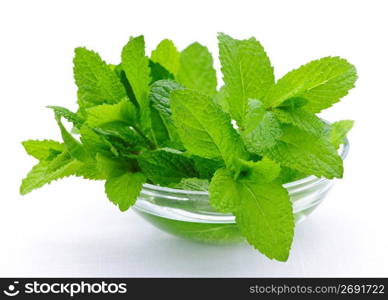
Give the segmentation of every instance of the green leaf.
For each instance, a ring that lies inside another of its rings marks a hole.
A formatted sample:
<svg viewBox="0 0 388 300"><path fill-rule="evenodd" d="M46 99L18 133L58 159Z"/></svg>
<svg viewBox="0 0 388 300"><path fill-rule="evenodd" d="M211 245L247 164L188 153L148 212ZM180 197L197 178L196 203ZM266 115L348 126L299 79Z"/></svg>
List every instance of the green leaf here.
<svg viewBox="0 0 388 300"><path fill-rule="evenodd" d="M176 75L179 68L180 62L180 56L179 52L171 40L165 39L158 44L157 48L153 51L152 52L151 57L152 61L158 63L173 74Z"/></svg>
<svg viewBox="0 0 388 300"><path fill-rule="evenodd" d="M258 162L246 161L239 162L246 167L246 174L236 180L234 173L226 169L218 169L209 185L210 201L211 205L221 212L232 213L236 216L236 222L242 234L247 238L248 242L265 255L270 258L282 261L286 261L288 257L294 233L294 220L291 203L287 191L277 179L280 172L280 167L274 162L267 159Z"/></svg>
<svg viewBox="0 0 388 300"><path fill-rule="evenodd" d="M300 129L315 135L320 136L327 131L328 125L315 115L307 111L302 108L298 108L293 110L281 109L276 108L273 111L277 119L282 123L294 125Z"/></svg>
<svg viewBox="0 0 388 300"><path fill-rule="evenodd" d="M133 125L136 121L136 109L132 103L128 100L124 100L116 104L106 104L95 106L91 108L87 109L87 122L90 126L95 127L100 127L106 124L117 122L121 122L128 125Z"/></svg>
<svg viewBox="0 0 388 300"><path fill-rule="evenodd" d="M307 175L314 175L318 177L325 177L329 179L336 177L341 178L343 174L343 162L341 158L337 153L336 149L326 140L324 136L320 137L315 136L292 126L283 126L283 130L284 134L279 142L275 145L261 153L284 166L297 170Z"/></svg>
<svg viewBox="0 0 388 300"><path fill-rule="evenodd" d="M135 106L138 106L138 104L132 88L125 74L125 72L121 63L114 67L114 71L120 80L120 81L123 85L125 89L129 99Z"/></svg>
<svg viewBox="0 0 388 300"><path fill-rule="evenodd" d="M165 125L164 124L162 119L158 111L151 107L150 109L150 113L152 128L154 139L156 142L158 147L166 147L172 145L172 141L170 144L170 139L168 131Z"/></svg>
<svg viewBox="0 0 388 300"><path fill-rule="evenodd" d="M281 103L278 107L279 109L283 109L289 111L293 111L302 107L306 105L308 102L309 101L304 98L300 97L292 97L294 98L290 98Z"/></svg>
<svg viewBox="0 0 388 300"><path fill-rule="evenodd" d="M79 160L80 161L86 161L90 158L84 146L71 135L63 125L61 121L61 117L58 115L56 115L56 119L61 132L62 138L67 149L71 156Z"/></svg>
<svg viewBox="0 0 388 300"><path fill-rule="evenodd" d="M303 178L306 177L306 174L294 169L282 166L281 169L280 176L279 174L279 179L283 185L284 184L289 183Z"/></svg>
<svg viewBox="0 0 388 300"><path fill-rule="evenodd" d="M136 200L141 191L142 187L146 180L145 176L141 173L125 173L116 177L112 177L107 180L105 184L105 190L106 194L111 201L118 206L121 211L125 211L136 202Z"/></svg>
<svg viewBox="0 0 388 300"><path fill-rule="evenodd" d="M69 153L66 151L60 154L55 158L51 161L43 160L36 164L22 181L20 189L20 193L24 195L30 192L35 189L39 188L46 184L50 183L51 181L55 180L72 175L79 169L82 164L80 161L73 159Z"/></svg>
<svg viewBox="0 0 388 300"><path fill-rule="evenodd" d="M192 160L184 156L179 152L166 149L160 149L158 150L145 152L138 156L137 160L142 171L146 176L149 179L154 183L164 185L180 182L182 178L198 177Z"/></svg>
<svg viewBox="0 0 388 300"><path fill-rule="evenodd" d="M101 128L96 128L92 130L96 133L114 148L110 150L115 156L119 156L124 158L132 158L139 153L144 150L148 149L147 144L148 140L146 140L142 137L138 135L136 131L129 127L126 127L119 123L110 123L109 126L107 125Z"/></svg>
<svg viewBox="0 0 388 300"><path fill-rule="evenodd" d="M228 167L233 167L234 160L238 157L244 157L247 155L239 136L232 126L229 116L222 111L218 105L214 103L210 97L191 90L174 90L171 95L170 103L172 112L172 116L182 142L187 150L196 155L211 159L216 158L222 158Z"/></svg>
<svg viewBox="0 0 388 300"><path fill-rule="evenodd" d="M151 80L150 84L151 84L159 80L174 79L174 75L171 73L161 65L158 63L156 63L151 60L149 60L149 64L150 70Z"/></svg>
<svg viewBox="0 0 388 300"><path fill-rule="evenodd" d="M248 242L269 258L281 261L287 261L294 234L294 219L292 211L292 206L287 191L281 184L276 182L264 183L259 183L251 181L242 181L238 183L239 196L242 200L239 209L235 211L236 222L242 234L246 237Z"/></svg>
<svg viewBox="0 0 388 300"><path fill-rule="evenodd" d="M209 185L209 181L205 179L193 178L182 178L180 182L178 184L174 184L170 186L176 189L190 190L193 191L208 191Z"/></svg>
<svg viewBox="0 0 388 300"><path fill-rule="evenodd" d="M234 179L233 173L227 169L223 168L217 170L214 175L211 181L209 186L210 204L220 212L230 213L236 211L240 205L241 201L245 200L240 197L238 185Z"/></svg>
<svg viewBox="0 0 388 300"><path fill-rule="evenodd" d="M263 48L259 42L253 38L245 40L236 40L227 35L221 33L218 35L219 43L219 53L225 87L228 97L229 111L233 119L235 119L240 126L247 111L248 99L257 99L261 100L274 83L274 78L273 69L269 60Z"/></svg>
<svg viewBox="0 0 388 300"><path fill-rule="evenodd" d="M54 113L64 118L68 121L72 123L75 127L79 129L83 124L85 120L79 115L76 113L71 112L71 111L66 108L58 106L49 106L47 107L53 109Z"/></svg>
<svg viewBox="0 0 388 300"><path fill-rule="evenodd" d="M217 169L224 168L225 166L224 162L221 160L213 159L209 159L194 155L190 155L190 158L194 161L195 167L199 176L199 178L209 179L210 180L213 176Z"/></svg>
<svg viewBox="0 0 388 300"><path fill-rule="evenodd" d="M262 183L260 182L266 183L271 182L278 178L281 171L281 167L275 162L271 160L264 156L261 161L247 161L239 158L236 164L238 167L238 173L237 180L246 180L248 179L257 183Z"/></svg>
<svg viewBox="0 0 388 300"><path fill-rule="evenodd" d="M229 112L228 96L227 89L224 87L226 86L222 86L216 94L213 99L213 100L216 104L220 105L223 111L227 113Z"/></svg>
<svg viewBox="0 0 388 300"><path fill-rule="evenodd" d="M97 166L97 164L95 160L90 160L86 162L83 162L75 172L74 175L80 177L90 180L102 180L107 178L100 171Z"/></svg>
<svg viewBox="0 0 388 300"><path fill-rule="evenodd" d="M99 104L106 103L116 103L127 97L126 92L124 87L115 73L100 57L97 53L86 49L87 48L75 48L74 67L74 77L79 90L78 91L79 100L82 104L82 106L88 107Z"/></svg>
<svg viewBox="0 0 388 300"><path fill-rule="evenodd" d="M171 140L177 143L178 148L180 148L180 139L175 126L172 119L170 105L170 96L171 92L175 90L182 89L181 85L173 81L169 80L161 80L156 82L151 86L150 99L151 104L154 109L158 111L161 118Z"/></svg>
<svg viewBox="0 0 388 300"><path fill-rule="evenodd" d="M350 131L354 124L354 121L350 120L341 120L331 124L330 135L330 141L335 148L338 149L341 144L343 144L347 134Z"/></svg>
<svg viewBox="0 0 388 300"><path fill-rule="evenodd" d="M64 144L51 140L27 140L22 142L22 144L28 154L39 160L44 160L50 158L53 154L54 153L59 154L65 150L65 148Z"/></svg>
<svg viewBox="0 0 388 300"><path fill-rule="evenodd" d="M216 93L217 81L216 72L213 67L213 59L207 48L198 43L193 43L182 51L180 57L180 67L176 77L177 81L187 88L196 90L212 97Z"/></svg>
<svg viewBox="0 0 388 300"><path fill-rule="evenodd" d="M342 97L346 95L350 89L354 87L357 76L355 67L349 63L344 59L337 57L326 57L321 59L312 61L301 67L288 73L275 84L265 97L264 101L268 106L275 107L280 105L286 100L290 98L297 97L305 98L308 102L304 107L305 110L313 113L317 113L339 101Z"/></svg>
<svg viewBox="0 0 388 300"><path fill-rule="evenodd" d="M145 45L143 35L135 38L131 37L127 45L123 48L121 56L123 69L135 96L140 108L140 119L145 129L150 128L151 124L149 116L149 85L151 81L149 64L149 60L145 54Z"/></svg>
<svg viewBox="0 0 388 300"><path fill-rule="evenodd" d="M130 171L130 166L129 162L121 160L116 158L108 157L100 153L97 153L96 158L96 167L100 174L106 179L119 176L124 173Z"/></svg>
<svg viewBox="0 0 388 300"><path fill-rule="evenodd" d="M103 136L98 134L91 128L89 126L83 125L80 130L80 135L81 135L80 139L87 152L91 154L93 157L99 152L106 154L104 155L108 155L112 154L117 156L118 154L117 149Z"/></svg>
<svg viewBox="0 0 388 300"><path fill-rule="evenodd" d="M252 99L249 99L247 113L244 119L242 130L242 137L248 151L262 155L264 150L274 146L282 135L283 134L281 126L274 113L270 111L266 111L261 101Z"/></svg>

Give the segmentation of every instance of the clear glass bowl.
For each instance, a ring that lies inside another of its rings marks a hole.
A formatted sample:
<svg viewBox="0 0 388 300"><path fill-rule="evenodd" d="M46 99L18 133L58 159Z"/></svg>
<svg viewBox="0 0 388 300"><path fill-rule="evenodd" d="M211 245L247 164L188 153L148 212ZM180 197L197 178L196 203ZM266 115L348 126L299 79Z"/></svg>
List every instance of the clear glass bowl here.
<svg viewBox="0 0 388 300"><path fill-rule="evenodd" d="M240 242L244 240L235 222L235 217L230 214L219 213L210 205L208 192L183 190L169 188L148 184L144 184L143 188L133 209L144 218L160 229L167 232L178 236L196 241L217 244L226 244ZM333 180L329 180L325 178L318 178L314 176L309 176L299 180L285 184L284 187L288 190L293 206L293 210L296 224L302 222L323 200L333 185ZM348 140L339 150L341 158L345 159L349 149Z"/></svg>

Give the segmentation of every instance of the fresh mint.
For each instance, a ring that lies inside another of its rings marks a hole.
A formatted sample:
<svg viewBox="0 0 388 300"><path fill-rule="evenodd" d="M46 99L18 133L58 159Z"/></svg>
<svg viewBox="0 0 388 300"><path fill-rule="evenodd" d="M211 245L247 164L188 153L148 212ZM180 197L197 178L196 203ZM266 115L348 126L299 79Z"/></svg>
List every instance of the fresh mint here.
<svg viewBox="0 0 388 300"><path fill-rule="evenodd" d="M121 54L122 62L122 67L139 106L140 123L144 126L145 131L148 132L150 128L151 124L149 112L149 85L151 81L151 71L149 65L149 60L145 54L145 44L143 35L135 38L131 38L127 44L123 49Z"/></svg>
<svg viewBox="0 0 388 300"><path fill-rule="evenodd" d="M198 43L193 43L181 52L179 69L176 76L177 81L187 88L196 90L213 97L216 92L217 82L216 72L213 66L213 59L211 54L207 48Z"/></svg>
<svg viewBox="0 0 388 300"><path fill-rule="evenodd" d="M245 40L236 40L225 34L219 34L219 52L225 88L227 95L227 101L229 108L229 112L232 117L238 124L242 124L245 116L248 111L248 99L254 99L261 100L267 92L274 84L274 75L272 66L261 44L253 38Z"/></svg>
<svg viewBox="0 0 388 300"><path fill-rule="evenodd" d="M183 149L177 129L172 119L172 115L170 107L170 96L171 92L176 90L184 88L179 84L174 81L170 80L160 80L151 85L150 96L151 110L155 110L155 117L153 120L154 128L154 132L157 124L156 122L159 122L159 127L162 131L164 128L164 136L162 136L162 144L168 145L168 142L175 144L175 148Z"/></svg>
<svg viewBox="0 0 388 300"><path fill-rule="evenodd" d="M331 125L330 135L329 139L332 145L333 145L337 150L341 144L343 144L347 134L350 131L354 124L354 121L350 120L343 120L335 122Z"/></svg>
<svg viewBox="0 0 388 300"><path fill-rule="evenodd" d="M175 77L180 67L180 53L177 49L174 44L171 40L165 39L159 43L156 49L152 51L151 55L151 59L154 63L158 63L168 71L172 73Z"/></svg>
<svg viewBox="0 0 388 300"><path fill-rule="evenodd" d="M210 184L209 188L209 192L211 196L210 201L211 205L221 212L230 213L234 211L239 207L241 200L239 193L238 188L235 181L233 172L225 168L220 168L215 172Z"/></svg>
<svg viewBox="0 0 388 300"><path fill-rule="evenodd" d="M24 147L26 152L30 155L39 160L49 160L55 156L61 153L65 150L65 148L64 144L56 141L50 140L27 140L21 143Z"/></svg>
<svg viewBox="0 0 388 300"><path fill-rule="evenodd" d="M184 90L175 90L171 96L171 107L173 120L183 143L187 150L196 155L211 159L223 159L226 164L233 168L234 159L247 156L237 131L233 128L230 117L225 113L214 103L210 97L193 90L186 89Z"/></svg>
<svg viewBox="0 0 388 300"><path fill-rule="evenodd" d="M64 151L50 159L42 159L39 163L35 165L23 180L20 189L20 193L24 195L30 192L35 189L42 187L44 185L61 178L73 175L81 168L82 164L81 162L71 157L71 155L66 151Z"/></svg>
<svg viewBox="0 0 388 300"><path fill-rule="evenodd" d="M198 177L198 174L195 168L195 165L193 160L185 156L178 151L166 148L152 151L147 151L138 156L137 160L142 171L152 183L164 185L166 186L172 183L179 183L184 178Z"/></svg>
<svg viewBox="0 0 388 300"><path fill-rule="evenodd" d="M121 211L125 211L134 204L139 194L142 187L146 180L145 176L141 173L132 173L126 172L121 175L108 178L105 183L105 191L109 199L118 206Z"/></svg>
<svg viewBox="0 0 388 300"><path fill-rule="evenodd" d="M27 140L22 143L27 153L37 159L37 163L22 181L20 193L24 195L55 180L72 175L84 178L105 181L105 192L110 201L123 212L135 203L145 182L170 188L209 192L210 204L219 212L234 214L239 231L249 243L269 258L285 262L288 258L294 234L294 219L290 197L283 184L311 175L328 178L341 178L343 174L343 162L337 151L354 123L348 119L329 124L316 114L336 103L353 88L357 77L355 67L340 57L327 57L316 60L290 72L276 82L271 62L262 45L254 38L239 40L222 33L218 37L219 54L223 83L217 89L217 78L211 53L205 46L195 42L180 52L171 40L162 40L148 57L143 36L131 37L121 52L121 62L116 65L106 63L96 52L83 48L76 48L74 60L74 75L78 90L78 110L74 112L63 107L51 105L63 142L48 140ZM183 225L175 230L185 230Z"/></svg>
<svg viewBox="0 0 388 300"><path fill-rule="evenodd" d="M305 107L306 110L315 113L327 108L339 101L339 99L346 95L350 89L354 87L354 83L357 78L355 67L349 63L344 59L337 57L326 57L321 59L312 61L295 70L288 73L277 82L265 96L263 100L268 106L275 107L280 105L288 99L295 97L301 97L307 100Z"/></svg>
<svg viewBox="0 0 388 300"><path fill-rule="evenodd" d="M85 48L75 48L74 67L74 76L78 89L78 102L81 109L88 107L105 103L116 103L127 97L125 89L112 69L102 60L98 54Z"/></svg>

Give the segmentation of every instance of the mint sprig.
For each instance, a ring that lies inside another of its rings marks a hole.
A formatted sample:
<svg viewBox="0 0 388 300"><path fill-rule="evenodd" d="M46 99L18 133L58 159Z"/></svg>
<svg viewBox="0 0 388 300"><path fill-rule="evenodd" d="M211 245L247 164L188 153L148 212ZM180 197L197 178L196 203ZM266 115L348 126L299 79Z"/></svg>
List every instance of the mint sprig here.
<svg viewBox="0 0 388 300"><path fill-rule="evenodd" d="M238 40L221 33L218 38L223 85L217 90L217 78L212 56L206 47L195 42L180 52L171 40L164 39L147 57L144 36L131 37L121 52L121 62L117 65L107 64L96 52L83 48L76 48L74 60L74 75L78 90L78 110L74 112L60 106L52 106L63 142L48 140L29 140L22 143L27 152L39 161L22 181L20 192L26 194L55 180L72 175L95 180L104 180L106 196L124 212L135 203L144 182L175 188L209 191L211 205L220 212L234 214L240 231L251 245L270 258L284 261L288 258L294 234L294 220L290 198L283 184L310 175L329 178L341 178L343 174L343 162L337 152L354 122L346 120L328 124L315 114L337 103L353 87L357 77L355 67L340 57L327 57L316 60L290 72L276 82L271 63L262 45L254 38ZM64 120L70 123L74 130L68 130Z"/></svg>

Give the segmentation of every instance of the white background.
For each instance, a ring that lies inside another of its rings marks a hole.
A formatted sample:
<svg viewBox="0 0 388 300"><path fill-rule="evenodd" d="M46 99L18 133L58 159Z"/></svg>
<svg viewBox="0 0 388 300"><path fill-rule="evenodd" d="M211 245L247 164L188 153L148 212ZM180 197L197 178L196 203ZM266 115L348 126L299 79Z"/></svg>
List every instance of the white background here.
<svg viewBox="0 0 388 300"><path fill-rule="evenodd" d="M0 126L1 130L0 181L1 190L0 211L0 276L197 276L388 276L388 195L387 191L388 67L388 8L385 1L225 1L112 1L0 1ZM105 198L102 183L70 178L51 184L22 198L18 193L20 181L35 161L25 154L20 142L32 138L59 138L59 133L48 105L60 105L75 109L76 91L72 75L73 49L78 46L86 46L99 52L107 62L118 63L121 49L130 35L144 34L149 52L163 37L173 39L180 49L194 41L206 44L216 56L216 34L219 30L238 38L254 36L262 42L272 60L278 78L290 70L312 59L338 54L356 65L359 75L357 87L342 101L323 115L332 122L339 119L355 119L357 124L349 136L351 148L345 164L345 178L338 181L325 201L308 220L298 226L289 261L285 263L270 261L247 245L220 247L192 243L166 234L154 228L132 212L121 213Z"/></svg>

